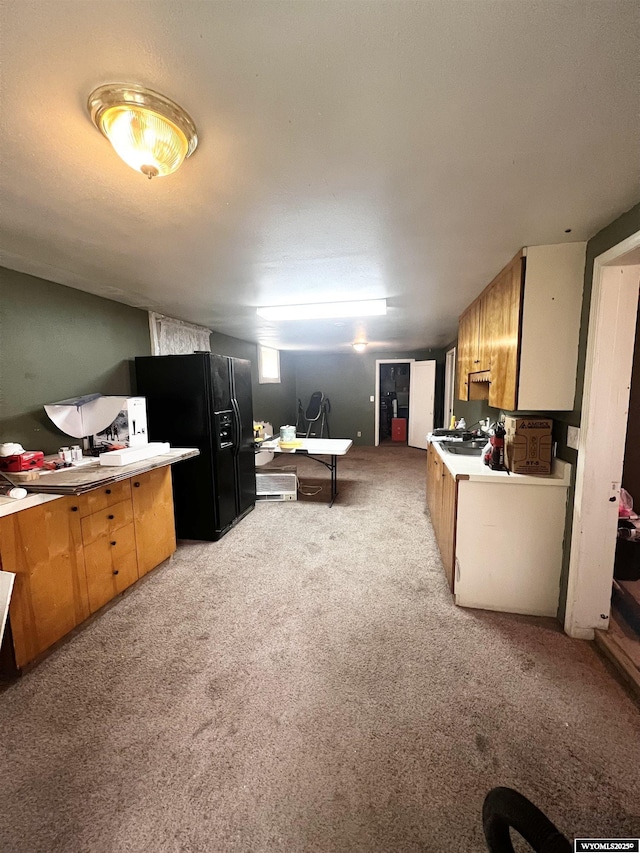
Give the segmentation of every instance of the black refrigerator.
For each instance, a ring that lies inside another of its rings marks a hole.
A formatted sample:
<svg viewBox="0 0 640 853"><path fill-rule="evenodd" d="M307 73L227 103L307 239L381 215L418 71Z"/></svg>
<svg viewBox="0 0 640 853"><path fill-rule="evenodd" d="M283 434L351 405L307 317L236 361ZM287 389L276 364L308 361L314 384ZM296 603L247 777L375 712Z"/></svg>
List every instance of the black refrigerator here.
<svg viewBox="0 0 640 853"><path fill-rule="evenodd" d="M246 360L202 352L189 355L136 357L137 394L146 398L149 438L153 441L168 441L174 447L198 447L200 455L173 467L173 479L177 538L216 541L255 506L255 466L251 374L251 363Z"/></svg>

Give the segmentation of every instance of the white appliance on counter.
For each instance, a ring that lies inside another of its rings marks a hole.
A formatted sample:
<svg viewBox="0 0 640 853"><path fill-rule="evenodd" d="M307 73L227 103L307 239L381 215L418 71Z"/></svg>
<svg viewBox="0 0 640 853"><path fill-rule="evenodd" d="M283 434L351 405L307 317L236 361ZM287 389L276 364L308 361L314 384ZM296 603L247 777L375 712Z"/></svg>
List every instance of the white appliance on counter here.
<svg viewBox="0 0 640 853"><path fill-rule="evenodd" d="M145 397L103 396L99 392L44 405L44 409L51 420L65 434L78 439L90 437L96 447L113 443L121 444L131 447L140 447L148 443L146 403Z"/></svg>

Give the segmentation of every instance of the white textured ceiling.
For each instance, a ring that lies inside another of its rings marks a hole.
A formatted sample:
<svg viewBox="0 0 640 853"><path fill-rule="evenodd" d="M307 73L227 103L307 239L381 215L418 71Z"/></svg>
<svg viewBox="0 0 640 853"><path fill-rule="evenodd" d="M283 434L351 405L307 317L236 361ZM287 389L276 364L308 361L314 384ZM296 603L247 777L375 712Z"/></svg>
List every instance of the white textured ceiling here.
<svg viewBox="0 0 640 853"><path fill-rule="evenodd" d="M522 245L586 239L640 199L640 2L485 0L422 2L236 2L156 0L2 0L0 263L6 266L136 306L154 310L246 339L286 349L345 350L359 331L380 351L443 345L455 335L458 314ZM197 122L200 147L175 175L149 182L122 163L91 123L84 104L95 86L112 81L135 82L157 89L182 104ZM389 314L367 322L272 324L256 317L257 305L387 296Z"/></svg>

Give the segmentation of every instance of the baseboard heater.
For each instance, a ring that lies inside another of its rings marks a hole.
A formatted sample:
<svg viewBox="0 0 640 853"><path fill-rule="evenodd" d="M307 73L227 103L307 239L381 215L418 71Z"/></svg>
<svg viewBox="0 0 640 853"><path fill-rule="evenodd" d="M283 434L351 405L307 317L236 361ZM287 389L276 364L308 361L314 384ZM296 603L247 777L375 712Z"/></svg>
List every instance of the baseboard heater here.
<svg viewBox="0 0 640 853"><path fill-rule="evenodd" d="M295 469L271 468L265 471L256 471L256 499L270 501L286 501L297 500L297 473Z"/></svg>

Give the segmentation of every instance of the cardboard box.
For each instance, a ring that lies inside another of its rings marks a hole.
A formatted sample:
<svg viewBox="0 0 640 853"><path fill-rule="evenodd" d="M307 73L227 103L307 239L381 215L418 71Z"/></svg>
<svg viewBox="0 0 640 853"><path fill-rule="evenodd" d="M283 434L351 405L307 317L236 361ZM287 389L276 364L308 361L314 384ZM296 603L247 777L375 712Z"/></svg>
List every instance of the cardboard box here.
<svg viewBox="0 0 640 853"><path fill-rule="evenodd" d="M505 463L508 469L514 473L534 475L547 475L551 473L552 457L552 432L553 420L548 418L518 417L505 417Z"/></svg>

